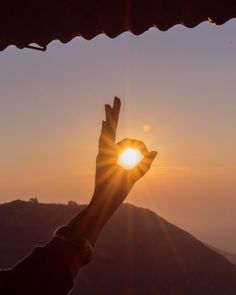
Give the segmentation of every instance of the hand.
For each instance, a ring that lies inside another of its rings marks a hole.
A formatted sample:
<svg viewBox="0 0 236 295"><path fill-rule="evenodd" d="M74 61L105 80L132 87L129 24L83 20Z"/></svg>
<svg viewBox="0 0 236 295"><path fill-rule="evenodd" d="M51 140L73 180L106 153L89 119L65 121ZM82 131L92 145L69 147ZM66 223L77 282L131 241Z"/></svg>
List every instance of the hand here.
<svg viewBox="0 0 236 295"><path fill-rule="evenodd" d="M113 107L109 105L105 105L106 121L102 121L102 128L99 140L98 154L96 161L96 166L95 189L93 197L90 204L104 210L106 207L109 215L111 215L124 200L132 188L136 181L140 179L150 169L151 165L157 154L155 151L148 152L146 146L141 141L129 139L125 139L118 143L115 143L116 139L116 134L118 122L121 103L119 98L115 97ZM143 158L137 166L131 170L127 170L121 167L117 162L119 155L126 147L130 147L139 149L143 156Z"/></svg>
<svg viewBox="0 0 236 295"><path fill-rule="evenodd" d="M114 212L124 200L132 188L136 181L146 174L157 154L155 151L149 152L146 147L141 141L129 139L125 139L118 143L115 143L116 139L116 133L118 122L121 103L119 98L115 97L113 107L109 105L105 105L106 121L103 120L101 134L99 140L98 154L96 161L96 168L95 187L94 194L88 206L87 206L72 219L69 223L64 232L65 238L75 244L85 238L94 246L101 230ZM121 167L117 162L120 153L127 147L139 149L143 156L143 158L137 166L131 170L127 170ZM74 276L81 265L81 260L78 264L78 257L77 253L75 258L74 254L70 256L70 260L68 268Z"/></svg>
<svg viewBox="0 0 236 295"><path fill-rule="evenodd" d="M88 206L73 219L69 224L72 236L77 237L86 237L92 245L94 245L101 230L108 220L126 197L132 188L135 182L143 176L150 169L151 165L157 154L155 151L149 152L146 147L141 141L129 139L125 139L118 143L115 143L119 114L121 103L119 98L115 97L113 107L109 105L105 105L106 121L102 121L102 128L99 140L98 153L96 161L96 167L95 188L93 196ZM121 167L117 162L119 155L126 147L138 148L143 155L143 159L136 167L131 170L127 170Z"/></svg>

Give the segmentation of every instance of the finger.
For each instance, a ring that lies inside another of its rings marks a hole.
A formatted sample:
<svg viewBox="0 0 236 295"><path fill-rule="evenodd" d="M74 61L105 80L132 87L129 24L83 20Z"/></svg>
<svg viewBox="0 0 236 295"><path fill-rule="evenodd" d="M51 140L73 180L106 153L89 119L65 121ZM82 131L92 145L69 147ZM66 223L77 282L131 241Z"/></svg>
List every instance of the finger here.
<svg viewBox="0 0 236 295"><path fill-rule="evenodd" d="M102 121L102 127L100 136L99 141L99 150L102 149L104 150L104 148L106 149L114 143L115 143L116 137L116 133L120 110L121 102L119 98L115 97L114 102L112 107L108 104L105 105L105 107L106 121Z"/></svg>
<svg viewBox="0 0 236 295"><path fill-rule="evenodd" d="M104 135L105 125L105 121L102 121L102 126L100 135L99 140L99 149L103 148L104 144Z"/></svg>
<svg viewBox="0 0 236 295"><path fill-rule="evenodd" d="M118 121L119 120L119 116L121 105L121 100L117 97L114 98L114 99L112 111L113 111L114 120L116 124L116 128L117 127Z"/></svg>
<svg viewBox="0 0 236 295"><path fill-rule="evenodd" d="M110 149L113 144L113 143L110 137L110 128L107 123L108 122L104 121L102 122L102 126L101 133L99 139L99 148L100 152L102 150L104 151L106 148L107 150Z"/></svg>
<svg viewBox="0 0 236 295"><path fill-rule="evenodd" d="M156 151L153 151L149 152L147 156L145 156L137 166L137 168L140 173L139 172L139 177L137 178L139 178L147 173L147 172L150 168L153 162L157 155L157 152Z"/></svg>
<svg viewBox="0 0 236 295"><path fill-rule="evenodd" d="M109 124L113 119L114 121L113 116L113 111L110 105L109 104L105 104L105 110L106 118L106 122Z"/></svg>
<svg viewBox="0 0 236 295"><path fill-rule="evenodd" d="M118 152L122 152L122 151L127 148L131 148L138 149L145 157L149 153L146 146L142 141L133 139L126 138L116 144L117 150Z"/></svg>
<svg viewBox="0 0 236 295"><path fill-rule="evenodd" d="M117 129L119 119L119 115L120 111L121 103L120 99L117 97L115 97L114 100L112 110L112 122L111 120L112 127L111 125L112 129L112 139L115 144Z"/></svg>
<svg viewBox="0 0 236 295"><path fill-rule="evenodd" d="M113 117L112 109L110 105L106 104L105 106L106 122L106 130L104 131L107 131L107 136L111 137L112 139L114 136L114 125L115 125Z"/></svg>
<svg viewBox="0 0 236 295"><path fill-rule="evenodd" d="M107 131L108 131L107 135L111 140L114 144L115 143L116 135L117 123L117 119L114 118L117 117L117 113L114 113L114 112L110 105L105 105L106 119L107 127Z"/></svg>

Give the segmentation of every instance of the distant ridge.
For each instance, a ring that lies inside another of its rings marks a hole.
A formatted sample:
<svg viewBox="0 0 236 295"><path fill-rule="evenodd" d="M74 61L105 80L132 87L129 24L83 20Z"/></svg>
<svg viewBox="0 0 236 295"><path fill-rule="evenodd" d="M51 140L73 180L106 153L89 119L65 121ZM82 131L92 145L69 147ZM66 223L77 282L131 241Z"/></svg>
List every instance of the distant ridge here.
<svg viewBox="0 0 236 295"><path fill-rule="evenodd" d="M80 273L79 284L71 294L121 295L172 294L170 295L218 294L223 295L236 294L236 267L221 255L208 247L188 233L173 225L149 210L125 204L117 212L102 233L96 246L94 260ZM42 244L49 240L55 228L69 221L82 207L72 203L68 205L44 204L33 202L26 202L18 200L13 202L0 205L0 267L8 267L24 256L36 245Z"/></svg>
<svg viewBox="0 0 236 295"><path fill-rule="evenodd" d="M210 247L211 249L217 252L222 255L231 262L231 263L236 264L236 254L227 252L214 247Z"/></svg>

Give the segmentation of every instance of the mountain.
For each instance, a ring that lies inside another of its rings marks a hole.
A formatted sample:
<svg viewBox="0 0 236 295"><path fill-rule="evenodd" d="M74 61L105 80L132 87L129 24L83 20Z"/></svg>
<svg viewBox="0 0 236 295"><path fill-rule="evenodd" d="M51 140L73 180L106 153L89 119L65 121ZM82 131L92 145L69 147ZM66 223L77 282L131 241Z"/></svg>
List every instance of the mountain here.
<svg viewBox="0 0 236 295"><path fill-rule="evenodd" d="M236 266L231 263L224 257L208 247L188 233L173 225L149 210L125 204L115 214L100 236L95 249L95 256L92 262L80 272L78 285L71 294L86 295L90 294L107 295L150 295L166 294L171 295L218 294L223 295L236 294ZM82 207L72 203L67 205L45 204L34 202L25 202L20 200L0 205L0 268L7 267L13 264L23 257L36 245L42 244L49 240L55 228L69 221Z"/></svg>
<svg viewBox="0 0 236 295"><path fill-rule="evenodd" d="M227 252L214 247L211 247L212 249L222 255L231 262L231 263L236 264L236 254Z"/></svg>

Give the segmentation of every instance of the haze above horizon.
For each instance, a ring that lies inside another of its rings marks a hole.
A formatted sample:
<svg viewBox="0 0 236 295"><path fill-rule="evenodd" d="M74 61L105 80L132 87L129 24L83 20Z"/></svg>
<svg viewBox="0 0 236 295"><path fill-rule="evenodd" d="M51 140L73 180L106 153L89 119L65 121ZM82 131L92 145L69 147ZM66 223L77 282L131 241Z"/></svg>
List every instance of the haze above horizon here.
<svg viewBox="0 0 236 295"><path fill-rule="evenodd" d="M35 197L44 202L66 202L71 199L79 203L87 203L93 191L94 169L98 137L104 115L103 105L112 101L115 95L122 99L122 105L118 136L118 140L124 137L139 138L147 144L148 148L158 150L158 158L152 170L135 188L128 199L129 202L152 209L168 220L184 228L201 239L218 247L236 253L236 222L235 218L236 200L236 135L235 131L236 121L235 77L236 73L236 21L232 20L218 28L206 22L193 29L177 26L164 33L153 28L139 37L126 32L114 40L102 35L90 41L78 37L66 45L56 41L49 44L47 52L43 53L27 49L21 50L10 47L0 54L0 84L1 88L0 127L0 203L19 198L26 199Z"/></svg>

